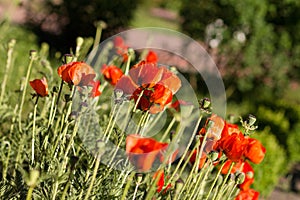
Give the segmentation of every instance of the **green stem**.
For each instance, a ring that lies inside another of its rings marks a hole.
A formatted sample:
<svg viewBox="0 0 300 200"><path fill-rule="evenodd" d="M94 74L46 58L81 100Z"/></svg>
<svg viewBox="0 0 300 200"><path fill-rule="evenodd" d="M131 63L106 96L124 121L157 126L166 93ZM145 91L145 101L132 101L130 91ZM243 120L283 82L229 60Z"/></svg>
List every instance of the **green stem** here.
<svg viewBox="0 0 300 200"><path fill-rule="evenodd" d="M8 147L7 156L6 160L4 164L2 173L3 175L3 180L6 180L8 166L10 158L11 146L9 142L5 141L2 143L6 143Z"/></svg>
<svg viewBox="0 0 300 200"><path fill-rule="evenodd" d="M49 132L54 120L54 118L56 114L59 102L62 90L64 82L62 79L61 82L59 89L58 95L56 101L55 108L54 106L54 111L52 112L50 112L49 116L49 120L47 133L49 133Z"/></svg>
<svg viewBox="0 0 300 200"><path fill-rule="evenodd" d="M219 170L218 171L218 172L212 184L206 197L205 200L208 200L209 197L218 179L219 175L220 175L223 168L225 164L225 162L223 162Z"/></svg>
<svg viewBox="0 0 300 200"><path fill-rule="evenodd" d="M102 26L100 25L98 26L97 26L95 38L93 46L93 50L94 49L98 46L96 45L99 45L101 37L102 31Z"/></svg>
<svg viewBox="0 0 300 200"><path fill-rule="evenodd" d="M65 153L63 158L62 171L63 172L67 164L67 157L73 143L74 139L75 135L76 136L78 129L80 121L80 118L78 118L75 123L75 125L73 131L73 132L69 141L67 148L65 149Z"/></svg>
<svg viewBox="0 0 300 200"><path fill-rule="evenodd" d="M96 160L94 168L92 177L89 187L87 191L87 193L84 199L84 200L88 200L89 197L93 187L95 179L96 179L97 172L100 164L100 158L97 154L97 160Z"/></svg>
<svg viewBox="0 0 300 200"><path fill-rule="evenodd" d="M191 200L193 196L194 197L195 194L195 197L194 199L199 199L197 198L196 198L198 195L203 194L203 191L207 182L207 178L209 173L212 171L213 167L212 162L209 162L209 167L208 165L207 170L202 180L201 177L199 177L195 185L194 186L192 194L190 197ZM197 188L198 190L199 189L197 194L196 192ZM203 167L202 171L204 169ZM201 179L202 181L200 182Z"/></svg>
<svg viewBox="0 0 300 200"><path fill-rule="evenodd" d="M33 166L34 162L34 146L35 140L36 124L36 116L37 108L39 97L38 95L34 106L33 122L32 138L31 152L32 152L31 159L31 163Z"/></svg>
<svg viewBox="0 0 300 200"><path fill-rule="evenodd" d="M216 198L217 200L221 198L221 194L222 195L224 191L223 192L225 184L227 181L233 167L235 163L233 162L232 162L228 171L225 178L222 183L221 188L220 186L220 191Z"/></svg>
<svg viewBox="0 0 300 200"><path fill-rule="evenodd" d="M121 199L121 200L125 200L131 184L133 180L134 175L135 177L135 172L132 172L132 173L129 177L126 185L122 196Z"/></svg>
<svg viewBox="0 0 300 200"><path fill-rule="evenodd" d="M26 92L29 79L29 78L31 71L32 66L35 59L35 56L31 56L30 59L25 80L22 94L22 97L19 110L19 130L22 134L23 130L22 132L22 115L23 107L25 100Z"/></svg>
<svg viewBox="0 0 300 200"><path fill-rule="evenodd" d="M167 136L168 135L169 135L171 129L176 121L175 117L173 117L173 118L169 125L165 131L161 139L160 140L160 141L164 141L164 140Z"/></svg>
<svg viewBox="0 0 300 200"><path fill-rule="evenodd" d="M229 189L228 199L229 199L233 192L237 187L238 184L236 182L232 187L230 191Z"/></svg>
<svg viewBox="0 0 300 200"><path fill-rule="evenodd" d="M189 146L190 147L197 132L198 128L199 125L202 119L202 116L200 116L198 120L193 133L186 148L185 149L185 150L174 171L171 176L168 180L168 181L166 185L167 185L172 182L171 181L173 178L174 180L174 177L179 169L179 168L184 160L184 159L186 156L189 150ZM189 158L186 162L186 165L189 161ZM184 169L183 167L182 172ZM190 156L191 158L191 155Z"/></svg>
<svg viewBox="0 0 300 200"><path fill-rule="evenodd" d="M31 186L28 191L27 195L26 200L31 200L32 199L32 195L34 188L35 187Z"/></svg>
<svg viewBox="0 0 300 200"><path fill-rule="evenodd" d="M12 39L8 44L7 58L6 63L5 72L1 86L0 105L2 103L5 92L7 80L8 78L8 73L11 66L12 60L12 55L16 41L17 40Z"/></svg>
<svg viewBox="0 0 300 200"><path fill-rule="evenodd" d="M108 132L109 132L112 122L113 121L117 106L118 105L114 105L114 106L110 114L110 116L108 124L103 135L103 139L105 139Z"/></svg>
<svg viewBox="0 0 300 200"><path fill-rule="evenodd" d="M136 102L135 101L135 105L132 112L135 113L138 105L140 101L141 97L142 98L144 91L143 89L141 93L140 93L138 98Z"/></svg>
<svg viewBox="0 0 300 200"><path fill-rule="evenodd" d="M130 66L131 58L131 53L129 53L126 65L125 72L125 73L123 74L128 75Z"/></svg>

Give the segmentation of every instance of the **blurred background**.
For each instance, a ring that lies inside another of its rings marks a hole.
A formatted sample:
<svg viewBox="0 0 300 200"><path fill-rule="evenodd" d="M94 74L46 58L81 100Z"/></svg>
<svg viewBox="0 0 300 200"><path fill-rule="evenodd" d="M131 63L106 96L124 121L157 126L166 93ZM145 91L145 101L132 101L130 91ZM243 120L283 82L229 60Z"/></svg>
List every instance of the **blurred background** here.
<svg viewBox="0 0 300 200"><path fill-rule="evenodd" d="M222 75L226 89L227 100L228 104L227 113L245 117L249 114L254 114L257 118L259 128L254 137L259 138L267 149L266 157L262 164L255 166L255 179L254 188L261 192L261 197L269 199L300 199L300 68L300 0L294 0L178 0L155 0L151 1L143 0L47 0L0 0L0 52L1 66L5 63L6 47L9 40L13 38L17 40L17 54L14 58L15 65L20 66L14 78L22 76L24 63L24 58L28 58L28 49L39 49L41 45L49 44L51 57L58 62L55 58L75 47L76 37L94 38L97 28L102 27L102 40L121 31L131 28L152 26L173 29L186 34L196 40L210 53ZM203 91L199 87L202 78L192 70L185 70L185 74L199 92ZM0 74L4 73L4 67L0 67ZM13 84L15 79L9 80Z"/></svg>

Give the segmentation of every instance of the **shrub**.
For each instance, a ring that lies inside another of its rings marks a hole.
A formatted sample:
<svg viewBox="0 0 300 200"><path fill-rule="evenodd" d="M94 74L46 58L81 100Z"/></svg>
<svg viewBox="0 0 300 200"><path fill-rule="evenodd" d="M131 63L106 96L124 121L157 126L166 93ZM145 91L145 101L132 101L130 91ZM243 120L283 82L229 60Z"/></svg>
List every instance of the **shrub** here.
<svg viewBox="0 0 300 200"><path fill-rule="evenodd" d="M26 7L28 15L28 24L37 34L40 40L48 43L52 46L65 50L66 47L74 46L74 42L77 36L81 36L85 37L94 36L96 29L95 23L97 23L100 19L107 23L107 29L105 32L110 35L126 27L133 16L134 11L140 1L141 0L121 0L117 1L105 0L96 0L92 1L78 0L67 0L59 1L46 0L42 1L36 1L23 5Z"/></svg>
<svg viewBox="0 0 300 200"><path fill-rule="evenodd" d="M253 135L253 137L259 139L266 148L266 154L264 160L261 164L253 166L255 173L255 180L253 185L254 189L260 191L262 196L266 197L270 194L277 184L280 176L287 172L287 162L285 150L280 146L275 136L270 132L270 128L266 127L263 131L260 131Z"/></svg>

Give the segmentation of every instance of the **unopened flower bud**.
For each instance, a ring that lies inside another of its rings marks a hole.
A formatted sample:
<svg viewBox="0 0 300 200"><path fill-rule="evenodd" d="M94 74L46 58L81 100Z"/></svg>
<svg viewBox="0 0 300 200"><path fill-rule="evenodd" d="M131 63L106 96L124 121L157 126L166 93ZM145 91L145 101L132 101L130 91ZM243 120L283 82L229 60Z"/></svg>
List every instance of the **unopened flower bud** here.
<svg viewBox="0 0 300 200"><path fill-rule="evenodd" d="M107 27L107 23L101 20L100 21L96 21L94 24L96 28L101 27L99 28L106 29Z"/></svg>
<svg viewBox="0 0 300 200"><path fill-rule="evenodd" d="M10 40L8 44L8 48L10 49L14 48L14 46L16 42L16 41L17 40L14 39Z"/></svg>
<svg viewBox="0 0 300 200"><path fill-rule="evenodd" d="M235 178L236 183L238 184L242 184L245 180L245 173L241 172L237 172L239 173L236 173Z"/></svg>
<svg viewBox="0 0 300 200"><path fill-rule="evenodd" d="M37 51L35 50L30 50L29 56L30 54L30 59L35 60L37 57Z"/></svg>
<svg viewBox="0 0 300 200"><path fill-rule="evenodd" d="M122 98L124 93L123 90L119 89L115 89L114 92L114 97L115 103L122 103Z"/></svg>
<svg viewBox="0 0 300 200"><path fill-rule="evenodd" d="M136 176L137 179L137 183L141 183L143 179L143 174L139 173L137 173Z"/></svg>
<svg viewBox="0 0 300 200"><path fill-rule="evenodd" d="M223 176L221 175L220 174L217 178L216 186L220 186L222 184L223 180Z"/></svg>
<svg viewBox="0 0 300 200"><path fill-rule="evenodd" d="M254 124L256 121L256 117L253 115L249 114L248 119L248 123L250 126L254 125Z"/></svg>
<svg viewBox="0 0 300 200"><path fill-rule="evenodd" d="M29 173L29 176L26 182L29 187L35 187L35 186L37 183L40 173L39 171L34 169L35 170L31 170Z"/></svg>
<svg viewBox="0 0 300 200"><path fill-rule="evenodd" d="M63 63L66 64L72 62L73 58L72 54L65 54L63 57Z"/></svg>
<svg viewBox="0 0 300 200"><path fill-rule="evenodd" d="M131 48L128 49L128 54L130 55L134 55L134 50Z"/></svg>
<svg viewBox="0 0 300 200"><path fill-rule="evenodd" d="M175 193L178 194L179 194L184 184L183 180L182 179L178 179L175 184Z"/></svg>
<svg viewBox="0 0 300 200"><path fill-rule="evenodd" d="M105 153L105 142L101 140L97 140L96 144L97 156L100 157Z"/></svg>
<svg viewBox="0 0 300 200"><path fill-rule="evenodd" d="M246 173L247 178L252 179L254 177L254 173L250 171Z"/></svg>
<svg viewBox="0 0 300 200"><path fill-rule="evenodd" d="M81 37L77 37L76 41L77 47L81 47L83 45L84 41L85 40Z"/></svg>
<svg viewBox="0 0 300 200"><path fill-rule="evenodd" d="M209 98L205 98L203 99L202 99L200 104L200 108L205 110L209 108L211 104L211 102Z"/></svg>
<svg viewBox="0 0 300 200"><path fill-rule="evenodd" d="M217 160L219 156L219 153L216 151L211 151L208 155L212 162Z"/></svg>

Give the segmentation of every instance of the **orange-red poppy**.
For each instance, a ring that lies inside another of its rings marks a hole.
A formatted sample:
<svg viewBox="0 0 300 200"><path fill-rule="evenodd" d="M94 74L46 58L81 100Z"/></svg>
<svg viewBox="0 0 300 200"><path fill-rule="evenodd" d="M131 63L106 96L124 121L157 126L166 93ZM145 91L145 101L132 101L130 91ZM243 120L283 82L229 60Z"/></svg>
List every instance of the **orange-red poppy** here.
<svg viewBox="0 0 300 200"><path fill-rule="evenodd" d="M151 51L149 51L146 57L146 62L151 63L157 63L158 59L157 54L155 52Z"/></svg>
<svg viewBox="0 0 300 200"><path fill-rule="evenodd" d="M232 134L233 133L239 133L240 131L238 125L234 124L226 123L228 122L224 121L225 122L223 130L221 136L224 137L225 137Z"/></svg>
<svg viewBox="0 0 300 200"><path fill-rule="evenodd" d="M260 193L252 189L251 189L244 191L240 191L238 195L239 196L236 196L235 200L258 200L259 194Z"/></svg>
<svg viewBox="0 0 300 200"><path fill-rule="evenodd" d="M108 66L104 64L102 67L101 71L105 79L106 80L112 85L116 85L116 84L123 75L123 73L121 69L114 65L110 65Z"/></svg>
<svg viewBox="0 0 300 200"><path fill-rule="evenodd" d="M118 36L116 38L115 36L113 43L114 41L114 46L116 50L117 54L121 55L123 58L123 62L127 61L128 59L128 47L125 43L122 37Z"/></svg>
<svg viewBox="0 0 300 200"><path fill-rule="evenodd" d="M261 142L256 139L252 138L248 138L248 143L249 143L245 152L245 157L247 158L252 162L256 164L257 164L261 163L264 158L266 150L264 146L261 143Z"/></svg>
<svg viewBox="0 0 300 200"><path fill-rule="evenodd" d="M97 81L92 80L91 82L90 80L89 86L93 87L92 88L91 92L90 93L90 97L94 97L93 98L101 95L101 93L99 89L100 85L100 81L99 80Z"/></svg>
<svg viewBox="0 0 300 200"><path fill-rule="evenodd" d="M176 100L176 101L172 103L169 107L175 109L178 113L180 110L182 105L183 106L189 106L193 105L192 103L184 101L185 100Z"/></svg>
<svg viewBox="0 0 300 200"><path fill-rule="evenodd" d="M79 86L87 86L91 80L92 81L95 77L96 75L92 67L87 64L83 62L70 62L70 63L63 65L58 68L58 74L62 79L64 81L68 83L69 84Z"/></svg>
<svg viewBox="0 0 300 200"><path fill-rule="evenodd" d="M35 91L38 96L43 97L48 96L48 86L47 81L45 77L41 78L43 79L36 79L32 81L30 81L30 85Z"/></svg>
<svg viewBox="0 0 300 200"><path fill-rule="evenodd" d="M216 147L214 147L218 150L222 150L229 159L234 162L237 162L243 159L244 159L244 154L246 150L248 145L248 141L241 132L237 133L236 134L235 132L230 135L223 137L218 141L217 140Z"/></svg>
<svg viewBox="0 0 300 200"><path fill-rule="evenodd" d="M181 82L179 78L165 67L159 67L155 64L143 61L131 68L129 72L129 76L122 76L116 85L116 89L122 90L124 94L130 96L130 99L134 99L136 103L139 100L137 108L138 108L144 111L148 110L152 113L157 113L163 110L165 105L169 104L172 100L174 94L178 91L181 86Z"/></svg>
<svg viewBox="0 0 300 200"><path fill-rule="evenodd" d="M165 181L164 170L161 169L161 170L156 171L153 176L153 179L156 179L158 176L158 180L156 185L157 189L157 191L159 194L162 190L165 184ZM168 189L169 189L173 186L170 184L168 184L163 191L163 193L166 193Z"/></svg>
<svg viewBox="0 0 300 200"><path fill-rule="evenodd" d="M154 139L150 138L146 138L142 137L139 135L131 134L133 135L128 135L126 139L126 152L131 162L136 168L137 170L142 171L149 171L151 168L153 164L156 159L161 160L163 160L162 157L163 156L162 151L166 149L168 145L168 143L163 143L159 142Z"/></svg>

